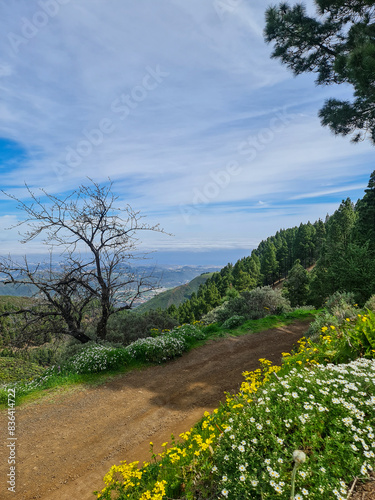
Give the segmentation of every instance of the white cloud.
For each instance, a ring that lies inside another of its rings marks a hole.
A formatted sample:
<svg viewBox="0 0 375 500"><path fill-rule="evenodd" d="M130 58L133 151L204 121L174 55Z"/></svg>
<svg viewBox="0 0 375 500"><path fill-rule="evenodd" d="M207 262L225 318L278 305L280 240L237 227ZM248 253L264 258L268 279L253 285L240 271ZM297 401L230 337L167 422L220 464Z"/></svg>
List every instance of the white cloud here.
<svg viewBox="0 0 375 500"><path fill-rule="evenodd" d="M372 170L373 151L368 144L352 145L348 140L334 137L321 127L316 115L327 95L346 96L349 90L339 87L315 88L311 76L294 77L277 61L270 59L271 47L262 42L265 2L231 2L225 15L219 16L213 0L169 0L134 2L127 0L81 0L50 3L59 7L33 35L25 39L25 28L38 19L42 3L22 0L3 5L0 28L5 35L0 41L0 82L3 98L0 108L0 138L16 141L22 154L4 157L1 172L2 187L17 196L24 197L23 183L57 194L74 188L89 176L100 182L112 177L120 197L177 235L159 244L164 248L234 247L256 241L306 216L316 219L317 204L305 204L285 210L284 201L309 200L317 196L331 196L332 201L323 207L332 208L346 186L360 186ZM183 207L198 211L190 225L184 222ZM24 39L15 52L11 39L10 32ZM276 119L284 110L293 117L285 123ZM16 213L15 208L0 199L6 213ZM228 165L237 165L238 174L228 174ZM156 75L150 84L150 72ZM245 227L249 236L243 237Z"/></svg>

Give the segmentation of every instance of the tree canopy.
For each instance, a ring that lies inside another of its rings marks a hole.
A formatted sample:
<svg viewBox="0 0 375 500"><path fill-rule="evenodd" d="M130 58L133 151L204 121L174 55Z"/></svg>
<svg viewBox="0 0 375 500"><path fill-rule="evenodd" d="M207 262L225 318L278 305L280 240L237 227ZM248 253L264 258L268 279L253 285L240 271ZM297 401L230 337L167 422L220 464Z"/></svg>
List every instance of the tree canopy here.
<svg viewBox="0 0 375 500"><path fill-rule="evenodd" d="M352 141L357 142L367 137L375 144L375 9L374 2L369 0L315 0L317 15L313 17L309 16L303 4L290 5L282 2L278 6L267 8L266 16L265 41L275 43L272 58L277 58L297 75L308 72L317 74L316 83L320 85L339 84L345 83L351 85L354 91L354 99L351 101L332 98L326 101L319 114L322 124L329 127L335 134L352 136Z"/></svg>

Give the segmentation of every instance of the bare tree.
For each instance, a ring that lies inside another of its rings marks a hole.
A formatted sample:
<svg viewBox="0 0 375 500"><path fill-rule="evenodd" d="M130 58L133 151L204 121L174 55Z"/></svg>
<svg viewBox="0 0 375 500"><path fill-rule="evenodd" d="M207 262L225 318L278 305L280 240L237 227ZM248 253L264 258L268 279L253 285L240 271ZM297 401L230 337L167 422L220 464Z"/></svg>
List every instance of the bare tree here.
<svg viewBox="0 0 375 500"><path fill-rule="evenodd" d="M40 236L44 237L43 242L49 247L50 257L49 263L34 265L25 257L21 263L9 257L0 259L0 274L5 277L4 283L23 284L34 285L38 300L34 306L6 312L1 315L18 314L28 318L28 324L48 318L57 321L60 329L83 343L91 340L85 332L89 323L95 323L96 339L103 340L107 337L107 324L111 315L122 310L131 308L138 297L145 292L154 289L156 285L151 275L139 275L132 270L129 263L134 259L146 256L134 254L138 243L138 234L143 231L165 232L157 225L149 225L142 221L143 217L128 205L123 208L117 206L118 197L113 194L111 181L106 185L100 185L90 180L90 186L82 185L63 199L41 190L43 199L38 197L26 186L31 199L28 203L6 193L9 197L18 202L18 207L27 215L17 226L28 226L20 242L28 243Z"/></svg>

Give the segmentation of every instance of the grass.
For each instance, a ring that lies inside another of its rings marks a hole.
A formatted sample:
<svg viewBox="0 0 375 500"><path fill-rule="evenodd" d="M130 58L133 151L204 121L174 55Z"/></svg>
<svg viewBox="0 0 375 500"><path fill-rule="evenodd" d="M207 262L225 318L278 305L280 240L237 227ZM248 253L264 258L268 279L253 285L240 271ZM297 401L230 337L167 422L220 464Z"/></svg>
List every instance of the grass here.
<svg viewBox="0 0 375 500"><path fill-rule="evenodd" d="M21 380L29 380L36 377L40 375L44 372L44 368L34 363L29 362L24 360L10 357L0 357L0 384L2 383L13 382Z"/></svg>
<svg viewBox="0 0 375 500"><path fill-rule="evenodd" d="M292 312L279 315L270 315L257 320L248 320L241 325L241 326L230 331L232 335L241 335L250 333L256 333L270 329L286 326L297 320L313 321L314 317L321 311L317 310L299 309Z"/></svg>

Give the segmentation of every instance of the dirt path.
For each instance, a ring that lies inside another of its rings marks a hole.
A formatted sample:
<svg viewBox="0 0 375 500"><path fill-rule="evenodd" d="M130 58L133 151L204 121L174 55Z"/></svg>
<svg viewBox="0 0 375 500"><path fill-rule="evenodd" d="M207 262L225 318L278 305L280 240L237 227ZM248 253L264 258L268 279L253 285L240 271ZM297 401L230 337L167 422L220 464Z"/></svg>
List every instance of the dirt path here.
<svg viewBox="0 0 375 500"><path fill-rule="evenodd" d="M17 408L16 479L16 493L7 492L8 452L6 445L6 436L3 431L0 461L0 498L20 500L40 499L45 500L87 500L96 498L91 491L103 488L102 478L112 465L121 461L149 460L149 442L154 441L156 453L160 451L162 442L170 440L171 432L176 436L192 427L202 416L205 410L212 411L223 400L225 391L236 392L243 379L241 372L259 368L258 358L266 358L276 363L280 362L281 352L290 351L292 345L307 331L308 323L301 321L292 325L255 334L209 342L203 347L196 349L169 363L121 375L101 386L69 391ZM6 429L6 416L4 412L0 413L1 429Z"/></svg>

